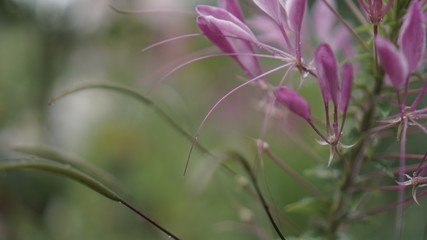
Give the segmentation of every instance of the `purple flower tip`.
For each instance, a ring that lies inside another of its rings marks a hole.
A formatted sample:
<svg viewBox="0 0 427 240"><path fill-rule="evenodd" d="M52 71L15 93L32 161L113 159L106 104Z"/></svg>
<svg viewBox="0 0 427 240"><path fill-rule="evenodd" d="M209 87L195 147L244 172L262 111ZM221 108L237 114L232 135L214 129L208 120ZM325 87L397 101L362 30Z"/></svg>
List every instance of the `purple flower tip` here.
<svg viewBox="0 0 427 240"><path fill-rule="evenodd" d="M300 33L306 6L306 0L291 0L289 7L289 13L288 19L291 30L297 33Z"/></svg>
<svg viewBox="0 0 427 240"><path fill-rule="evenodd" d="M200 5L195 8L199 15L197 18L197 23L200 30L219 48L226 53L237 54L230 56L239 63L248 76L252 78L262 73L261 68L256 57L250 55L255 53L250 43L252 43L257 41L255 36L251 30L237 17L225 9L221 8L203 5ZM231 5L230 8L236 11L236 9L232 7L237 5Z"/></svg>
<svg viewBox="0 0 427 240"><path fill-rule="evenodd" d="M375 44L380 60L387 75L396 90L399 90L404 82L408 75L408 69L407 62L405 58L401 52L395 47L393 43L386 39L382 37L377 37L375 40Z"/></svg>
<svg viewBox="0 0 427 240"><path fill-rule="evenodd" d="M310 121L311 115L310 107L306 100L296 92L288 88L284 87L280 87L275 91L275 95L278 102L282 104L296 114L308 121Z"/></svg>
<svg viewBox="0 0 427 240"><path fill-rule="evenodd" d="M337 61L333 52L329 45L325 44L321 44L316 50L315 55L315 61L318 78L319 84L325 104L332 100L335 106L339 105L338 104L339 91L338 76L338 66Z"/></svg>
<svg viewBox="0 0 427 240"><path fill-rule="evenodd" d="M244 22L244 17L241 9L237 0L219 0L218 3L218 5L219 7L224 9L231 13L241 21Z"/></svg>
<svg viewBox="0 0 427 240"><path fill-rule="evenodd" d="M394 0L389 0L386 6L383 6L383 0L358 0L359 3L363 9L367 14L370 22L375 25L377 25L381 22L383 18L390 8Z"/></svg>
<svg viewBox="0 0 427 240"><path fill-rule="evenodd" d="M404 18L404 21L400 31L398 42L400 46L400 49L403 53L406 59L408 66L408 71L409 73L413 72L417 68L421 61L426 47L426 33L424 25L424 18L422 10L419 1L412 1L407 13Z"/></svg>

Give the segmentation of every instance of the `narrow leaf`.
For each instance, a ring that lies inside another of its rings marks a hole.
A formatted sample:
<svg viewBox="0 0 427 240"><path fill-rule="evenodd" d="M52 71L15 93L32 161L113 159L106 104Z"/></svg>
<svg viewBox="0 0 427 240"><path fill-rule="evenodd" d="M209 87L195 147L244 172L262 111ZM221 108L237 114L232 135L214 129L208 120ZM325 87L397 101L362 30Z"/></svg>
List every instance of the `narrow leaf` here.
<svg viewBox="0 0 427 240"><path fill-rule="evenodd" d="M0 160L0 171L5 171L27 169L35 169L54 173L68 177L81 183L104 196L114 201L120 202L121 199L114 191L107 187L102 183L83 172L76 169L67 164L60 164L55 162L37 158L19 158L17 159L6 159Z"/></svg>
<svg viewBox="0 0 427 240"><path fill-rule="evenodd" d="M114 188L114 190L123 193L125 193L124 187L120 185L118 180L113 177L113 176L90 164L88 162L76 159L51 148L40 146L22 146L18 147L13 148L19 152L50 160L61 164L65 164L70 166L86 174L110 187Z"/></svg>

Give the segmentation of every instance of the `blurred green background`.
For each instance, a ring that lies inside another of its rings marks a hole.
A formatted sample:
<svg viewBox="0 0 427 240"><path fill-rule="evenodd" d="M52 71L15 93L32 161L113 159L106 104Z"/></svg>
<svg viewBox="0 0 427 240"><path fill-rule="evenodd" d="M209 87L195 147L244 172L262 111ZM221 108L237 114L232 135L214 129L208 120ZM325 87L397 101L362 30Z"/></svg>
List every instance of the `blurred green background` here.
<svg viewBox="0 0 427 240"><path fill-rule="evenodd" d="M175 66L204 49L212 53L211 44L201 37L180 40L143 52L142 48L161 40L178 35L197 32L194 13L189 13L199 1L153 1L16 0L0 0L0 157L9 158L18 155L12 149L17 146L30 145L44 145L88 162L114 175L129 193L131 202L144 213L183 239L263 239L271 239L274 234L257 200L242 190L241 181L231 178L224 170L215 171L216 165L199 151L194 150L187 177L182 175L188 151L191 143L150 109L134 99L114 92L102 90L87 90L68 96L51 106L47 104L50 98L68 89L89 83L111 83L124 85L148 95L188 132L194 133L203 116L214 102L240 82L243 73L231 59L222 57L194 63L173 74L153 90L149 91L154 82ZM0 173L0 239L13 240L168 239L163 234L124 207L75 182L54 174L28 170ZM229 150L236 151L253 161L256 157L256 148L253 139L260 136L263 117L263 94L252 87L246 87L222 104L205 126L198 140L214 152ZM290 117L284 121L275 121L266 138L275 152L291 166L310 180L315 179L306 171L328 156L328 149L315 145L312 132L303 130L308 127L296 118ZM270 161L266 160L264 174L259 175L268 183L268 190L263 183L263 189L278 211L285 212L285 206L309 195L306 190ZM355 235L369 239L375 233L378 239L387 239L394 234L391 212L351 228ZM284 219L278 222L287 235L296 235L316 220L302 210L284 213L296 225L290 227ZM415 236L423 236L425 220L423 209L410 207L408 231ZM140 14L121 14L111 9L109 5L128 10L157 9L178 9L184 12L160 12ZM314 81L309 80L301 91L314 104L321 98ZM334 186L333 180L327 179L313 184L329 192ZM382 149L393 149L394 143L386 143ZM323 110L314 108L312 112L321 116ZM214 0L205 0L202 4L216 4ZM388 231L378 232L378 227L387 227ZM415 152L421 147L413 146Z"/></svg>

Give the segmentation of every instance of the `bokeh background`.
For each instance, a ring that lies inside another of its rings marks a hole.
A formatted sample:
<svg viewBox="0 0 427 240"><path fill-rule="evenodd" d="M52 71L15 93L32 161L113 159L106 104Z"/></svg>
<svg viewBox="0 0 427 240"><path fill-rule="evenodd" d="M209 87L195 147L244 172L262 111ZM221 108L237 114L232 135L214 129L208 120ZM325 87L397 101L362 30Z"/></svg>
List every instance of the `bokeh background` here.
<svg viewBox="0 0 427 240"><path fill-rule="evenodd" d="M182 175L188 151L191 143L149 108L134 99L111 91L99 90L87 90L66 97L48 107L49 99L71 88L90 83L112 83L130 87L150 97L187 131L194 133L203 117L214 102L242 81L243 73L231 59L224 57L194 63L178 71L152 89L153 83L179 63L205 53L216 52L204 37L184 39L142 52L143 47L170 37L196 32L194 6L198 4L216 4L215 0L136 0L132 1L76 0L0 0L0 157L9 158L18 155L12 149L17 146L36 145L47 146L96 166L116 177L129 194L130 201L140 210L183 239L260 239L250 232L255 230L268 239L274 235L263 212L255 198L242 190L242 180L232 178L198 151L194 150L187 177ZM163 234L124 207L75 182L54 174L28 170L0 173L0 240L15 240L168 239ZM260 137L265 107L265 96L254 87L246 87L224 102L204 127L199 140L213 152L235 151L254 161L257 155L254 139ZM290 116L282 121L273 121L265 138L277 154L308 180L313 180L313 171L307 171L328 157L328 150L314 144L313 135L299 119ZM264 191L277 210L293 222L294 226L286 224L287 220L280 220L279 224L288 235L295 235L316 220L306 215L306 204L287 211L286 206L308 196L307 191L270 161L266 160L260 174ZM393 234L393 211L360 224L350 230L357 236L372 239L389 239ZM414 236L424 236L425 209L410 206L407 232ZM311 78L301 90L311 103L318 103L320 96L317 87ZM330 190L335 176L328 172L325 180L313 183L324 191ZM157 11L122 15L109 6L131 11L162 9L176 9L172 12ZM396 145L391 141L383 145L382 149L393 149ZM321 117L322 111L313 107L313 112ZM419 151L421 144L410 147L415 151ZM270 77L275 81L280 78L280 73ZM242 1L243 6L252 7L247 1ZM265 66L277 64L266 61Z"/></svg>

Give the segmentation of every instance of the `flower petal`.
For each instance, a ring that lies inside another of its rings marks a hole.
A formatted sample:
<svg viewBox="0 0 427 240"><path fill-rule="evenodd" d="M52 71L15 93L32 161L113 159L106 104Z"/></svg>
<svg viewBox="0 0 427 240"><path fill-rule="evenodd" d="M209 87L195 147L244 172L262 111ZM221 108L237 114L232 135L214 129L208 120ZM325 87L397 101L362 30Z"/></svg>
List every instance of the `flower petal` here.
<svg viewBox="0 0 427 240"><path fill-rule="evenodd" d="M413 1L410 6L407 13L404 18L403 24L401 28L399 37L398 41L400 48L404 55L407 61L408 65L408 71L409 73L413 72L417 68L421 61L426 47L426 33L424 25L424 18L422 10L420 5L418 1Z"/></svg>
<svg viewBox="0 0 427 240"><path fill-rule="evenodd" d="M236 17L241 21L244 22L244 17L241 9L237 0L219 0L218 6L226 10L232 14Z"/></svg>
<svg viewBox="0 0 427 240"><path fill-rule="evenodd" d="M229 36L233 36L244 39L250 41L256 41L256 37L253 33L245 24L232 14L226 10L221 8L204 5L200 5L195 8L200 17L205 17L210 22L218 27L220 31L224 33L224 35Z"/></svg>
<svg viewBox="0 0 427 240"><path fill-rule="evenodd" d="M408 69L406 60L402 53L395 47L393 43L386 39L382 37L376 37L375 42L376 48L381 62L386 73L396 90L399 90L404 82L408 75Z"/></svg>
<svg viewBox="0 0 427 240"><path fill-rule="evenodd" d="M337 61L333 52L329 45L325 44L321 44L316 50L315 55L315 61L317 72L317 76L325 104L332 100L335 106L338 106L339 89L338 76L338 66Z"/></svg>
<svg viewBox="0 0 427 240"><path fill-rule="evenodd" d="M339 110L342 114L346 114L347 110L351 96L352 85L353 75L353 69L351 63L347 63L343 65L341 77L342 81L341 96L339 104Z"/></svg>
<svg viewBox="0 0 427 240"><path fill-rule="evenodd" d="M284 87L281 87L275 91L275 95L277 99L278 102L282 104L288 108L293 112L308 121L310 121L311 115L310 107L306 100L296 92L288 88Z"/></svg>
<svg viewBox="0 0 427 240"><path fill-rule="evenodd" d="M290 0L288 15L289 26L292 31L298 33L300 33L303 20L305 11L306 4L306 0Z"/></svg>
<svg viewBox="0 0 427 240"><path fill-rule="evenodd" d="M197 24L201 31L219 48L226 53L245 53L250 54L255 53L252 47L251 43L256 42L256 38L252 31L247 26L231 13L221 8L201 5L196 7L196 11L201 15L197 19ZM238 56L230 56L239 63L248 76L252 78L261 74L261 67L256 57L247 55L243 56L244 55Z"/></svg>
<svg viewBox="0 0 427 240"><path fill-rule="evenodd" d="M286 12L283 7L279 0L253 0L254 3L263 11L267 14L273 19L281 26L285 26L287 17Z"/></svg>

